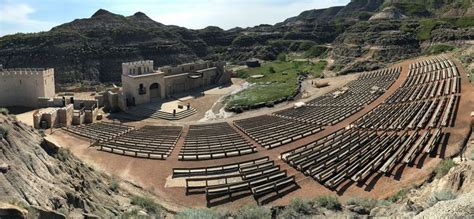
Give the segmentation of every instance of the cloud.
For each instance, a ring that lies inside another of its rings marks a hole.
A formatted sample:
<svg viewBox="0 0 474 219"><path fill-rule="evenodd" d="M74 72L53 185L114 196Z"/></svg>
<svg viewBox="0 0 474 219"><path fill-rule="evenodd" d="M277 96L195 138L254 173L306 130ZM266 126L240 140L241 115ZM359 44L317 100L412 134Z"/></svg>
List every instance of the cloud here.
<svg viewBox="0 0 474 219"><path fill-rule="evenodd" d="M10 0L0 1L0 36L11 34L19 32L25 32L26 29L28 33L29 32L33 32L42 31L52 27L55 25L54 23L41 21L30 18L35 11L30 5L23 3L16 3Z"/></svg>

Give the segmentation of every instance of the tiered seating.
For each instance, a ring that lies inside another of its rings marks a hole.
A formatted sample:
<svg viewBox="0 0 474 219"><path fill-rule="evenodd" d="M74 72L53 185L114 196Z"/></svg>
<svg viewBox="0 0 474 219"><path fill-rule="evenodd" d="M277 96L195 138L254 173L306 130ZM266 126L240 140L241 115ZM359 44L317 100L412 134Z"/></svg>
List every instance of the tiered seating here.
<svg viewBox="0 0 474 219"><path fill-rule="evenodd" d="M274 113L273 115L278 116L284 118L291 119L304 122L316 124L325 126L326 125L332 125L339 122L362 109L362 106L334 107L320 107L304 106L298 108L285 110Z"/></svg>
<svg viewBox="0 0 474 219"><path fill-rule="evenodd" d="M306 123L274 116L265 115L246 119L234 121L234 125L264 147L268 149L274 148L291 142L318 132L323 128L319 125Z"/></svg>
<svg viewBox="0 0 474 219"><path fill-rule="evenodd" d="M332 125L341 121L361 110L364 105L368 104L385 92L385 90L389 88L400 74L401 68L393 68L389 69L384 69L363 74L356 80L348 83L346 87L316 98L310 101L303 107L288 109L277 112L273 114L275 116L298 121L325 126L328 125ZM270 143L270 148L282 145L278 143L273 147Z"/></svg>
<svg viewBox="0 0 474 219"><path fill-rule="evenodd" d="M361 128L376 129L380 130L385 129L391 129L395 130L410 129L431 128L444 126L445 127L450 126L454 114L453 111L460 97L456 95L460 92L460 78L456 66L449 60L444 57L437 57L411 64L408 78L403 85L382 104L370 112L354 123L354 126Z"/></svg>
<svg viewBox="0 0 474 219"><path fill-rule="evenodd" d="M385 92L395 81L398 77L401 71L401 67L397 68L384 69L375 71L362 74L358 79L350 82L343 88L322 96L314 99L308 102L307 105L312 106L362 106L368 104Z"/></svg>
<svg viewBox="0 0 474 219"><path fill-rule="evenodd" d="M256 147L246 140L227 123L220 123L201 125L191 125L188 133L185 139L184 145L181 150L179 156L179 160L199 160L223 158L248 154L256 152Z"/></svg>
<svg viewBox="0 0 474 219"><path fill-rule="evenodd" d="M347 129L342 129L316 141L302 147L282 153L282 159L292 166L330 188L338 188L346 179L358 182L366 179L371 175L378 172L384 174L392 171L397 164L405 163L410 164L414 163L419 155L423 153L431 153L439 143L442 135L441 127L445 127L450 125L456 104L459 100L460 80L457 70L451 61L444 58L437 57L428 60L424 60L411 66L408 78L404 84L382 104L358 120ZM383 129L384 133L376 132ZM325 101L323 97L320 101Z"/></svg>
<svg viewBox="0 0 474 219"><path fill-rule="evenodd" d="M131 131L123 135L108 141L99 143L97 146L99 151L100 150L118 154L142 158L159 159L166 159L170 154L174 148L176 143L182 132L182 127L176 126L146 126L140 129Z"/></svg>
<svg viewBox="0 0 474 219"><path fill-rule="evenodd" d="M100 122L101 123L96 123L84 125L67 127L62 129L75 134L84 137L89 138L96 141L103 141L111 139L124 134L132 130L133 127L121 124L116 123Z"/></svg>
<svg viewBox="0 0 474 219"><path fill-rule="evenodd" d="M441 130L416 132L405 132L400 134L396 132L391 133L387 132L380 134L374 131L370 131L351 129L342 129L305 146L282 153L282 159L290 165L328 187L334 189L341 185L344 181L349 180L359 182L365 179L372 174L377 172L384 173L390 172L398 163L414 163L417 156L421 153L430 153L434 146L438 144L440 137Z"/></svg>
<svg viewBox="0 0 474 219"><path fill-rule="evenodd" d="M267 157L226 165L197 168L177 168L173 169L173 178L194 176L186 179L186 188L187 194L196 194L205 193L208 204L210 206L224 202L232 201L234 199L250 195L253 195L259 204L263 203L268 200L268 196L281 196L286 191L298 188L294 176L288 176L286 170L281 170L279 165L275 165L275 163Z"/></svg>

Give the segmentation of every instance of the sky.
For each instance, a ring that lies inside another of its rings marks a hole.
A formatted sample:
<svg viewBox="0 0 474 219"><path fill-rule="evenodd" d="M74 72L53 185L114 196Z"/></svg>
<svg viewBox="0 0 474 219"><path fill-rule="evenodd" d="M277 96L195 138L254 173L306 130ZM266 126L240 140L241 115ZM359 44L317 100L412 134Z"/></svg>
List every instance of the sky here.
<svg viewBox="0 0 474 219"><path fill-rule="evenodd" d="M154 20L168 25L172 24L193 29L199 29L209 26L218 26L224 29L229 29L235 27L249 27L261 24L274 24L297 15L305 10L325 8L335 6L345 5L351 0L126 0L4 0L0 0L0 36L21 32L23 33L47 31L53 27L80 18L88 18L99 9L104 9L114 13L129 16L140 10Z"/></svg>

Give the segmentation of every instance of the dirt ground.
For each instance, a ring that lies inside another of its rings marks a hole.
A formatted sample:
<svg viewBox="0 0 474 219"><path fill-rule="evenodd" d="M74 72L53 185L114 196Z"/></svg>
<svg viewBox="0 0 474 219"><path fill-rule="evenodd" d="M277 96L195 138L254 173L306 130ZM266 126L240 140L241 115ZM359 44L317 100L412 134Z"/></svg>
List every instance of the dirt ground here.
<svg viewBox="0 0 474 219"><path fill-rule="evenodd" d="M407 77L408 67L414 60L409 60L397 64L392 67L403 66L402 73L395 83L379 98L357 113L334 125L327 128L323 131L272 150L268 150L258 146L258 153L237 157L204 161L178 161L178 155L183 143L183 138L186 134L188 125L195 122L204 116L203 112L209 110L214 102L220 98L223 94L207 94L192 105L201 112L183 121L171 122L159 120L132 121L127 123L133 125L141 126L148 123L157 124L177 124L185 126L183 134L169 158L165 161L134 158L102 152L89 147L89 140L71 135L59 130L48 136L49 139L64 147L68 148L78 157L99 170L118 176L153 192L161 201L164 206L174 210L189 207L206 207L205 195L186 195L184 187L176 187L179 183L170 183L172 168L185 167L199 167L213 165L220 165L267 156L274 160L284 170L288 170L288 175L295 175L300 189L270 203L269 205L281 205L286 204L295 197L308 198L313 198L319 195L330 194L339 196L342 201L354 196L361 197L385 198L394 194L402 188L421 183L425 181L442 158L453 156L459 152L459 145L468 134L471 120L470 114L474 107L474 90L459 62L455 61L462 75L461 93L462 94L457 112L455 127L444 130L451 133L446 145L438 148L437 157L418 157L415 166L398 166L390 175L374 175L361 185L347 184L335 191L330 190L287 165L279 157L282 152L295 148L318 139L350 124L380 104L396 90ZM323 79L329 81L331 86L323 89L314 89L308 86L309 81L305 82L304 88L313 98L343 85L357 76L351 75L342 77ZM292 106L294 103L284 103L272 108L267 108L237 115L224 120L230 122L237 119L261 115ZM218 207L220 208L232 208L251 203L256 203L252 196L249 196ZM306 101L308 98L300 101Z"/></svg>

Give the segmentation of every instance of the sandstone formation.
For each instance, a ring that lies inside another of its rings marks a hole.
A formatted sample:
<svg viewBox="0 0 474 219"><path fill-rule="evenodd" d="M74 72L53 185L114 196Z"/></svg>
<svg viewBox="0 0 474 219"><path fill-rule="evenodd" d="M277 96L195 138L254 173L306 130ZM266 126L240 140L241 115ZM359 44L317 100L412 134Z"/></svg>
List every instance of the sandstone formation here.
<svg viewBox="0 0 474 219"><path fill-rule="evenodd" d="M345 73L382 67L383 62L394 61L422 54L426 47L440 42L458 44L474 38L472 24L455 20L462 16L472 16L472 4L458 1L446 2L419 0L415 1L397 0L353 0L348 5L322 9L304 11L299 15L273 25L261 25L249 28L235 28L228 30L223 30L217 27L209 27L199 30L193 30L171 25L165 25L152 20L145 13L138 12L131 16L122 16L100 9L89 18L76 20L54 27L51 31L29 34L15 34L2 37L0 41L0 63L9 68L16 67L55 67L56 78L59 83L84 81L101 82L120 82L120 63L138 60L153 60L157 66L189 62L199 59L224 60L236 63L241 63L252 57L273 61L280 53L306 51L313 45L328 45L335 50L329 55L336 61L333 68L337 72ZM435 24L427 23L422 19L432 19Z"/></svg>

